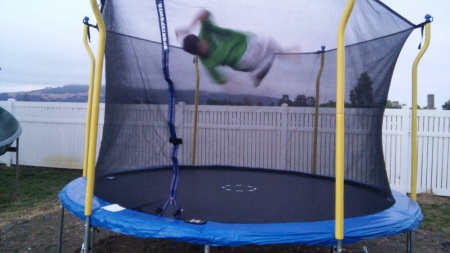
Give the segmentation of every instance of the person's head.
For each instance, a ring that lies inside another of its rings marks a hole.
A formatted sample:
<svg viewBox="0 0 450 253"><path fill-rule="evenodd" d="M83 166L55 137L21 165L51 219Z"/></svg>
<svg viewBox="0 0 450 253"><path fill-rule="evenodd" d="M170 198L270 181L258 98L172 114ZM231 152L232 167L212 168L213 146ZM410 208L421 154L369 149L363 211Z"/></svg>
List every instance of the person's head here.
<svg viewBox="0 0 450 253"><path fill-rule="evenodd" d="M209 50L208 44L204 41L200 40L196 35L190 34L184 38L183 43L183 49L187 52L194 55L204 56L208 54Z"/></svg>

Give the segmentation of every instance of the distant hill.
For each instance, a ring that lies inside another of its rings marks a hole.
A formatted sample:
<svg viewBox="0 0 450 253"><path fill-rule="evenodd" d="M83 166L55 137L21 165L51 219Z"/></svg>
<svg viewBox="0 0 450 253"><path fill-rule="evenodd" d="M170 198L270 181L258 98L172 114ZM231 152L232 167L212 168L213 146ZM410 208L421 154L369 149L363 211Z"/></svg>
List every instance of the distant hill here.
<svg viewBox="0 0 450 253"><path fill-rule="evenodd" d="M65 85L65 86L53 88L48 88L25 92L20 92L0 93L0 100L6 101L10 98L16 99L18 101L51 102L79 102L86 103L88 98L88 85ZM280 99L278 98L239 94L235 95L222 93L215 93L203 91L200 91L199 98L199 104L224 105L263 105L270 106L277 105ZM177 98L177 102L183 101L187 104L194 104L194 98L195 90L179 90L176 92ZM135 101L130 101L129 97L134 97L138 98L142 96L142 92L138 90L129 90L126 95L118 93L116 102L129 103L135 103ZM148 91L145 93L153 93L152 97L161 98L165 102L167 98L167 90L154 90L150 92ZM102 85L101 94L101 102L105 102L105 87ZM154 102L148 101L146 103L152 103Z"/></svg>
<svg viewBox="0 0 450 253"><path fill-rule="evenodd" d="M65 86L53 88L47 88L39 90L30 91L24 92L20 92L0 93L0 100L7 100L11 98L15 99L18 101L48 102L87 102L88 98L88 85L65 85ZM101 101L104 102L104 88L102 85L101 94Z"/></svg>

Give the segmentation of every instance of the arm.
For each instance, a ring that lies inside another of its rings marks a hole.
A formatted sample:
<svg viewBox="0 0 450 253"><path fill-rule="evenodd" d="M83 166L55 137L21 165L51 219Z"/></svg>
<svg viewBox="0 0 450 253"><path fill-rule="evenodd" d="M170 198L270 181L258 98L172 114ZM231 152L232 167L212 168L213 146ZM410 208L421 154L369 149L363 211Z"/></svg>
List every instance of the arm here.
<svg viewBox="0 0 450 253"><path fill-rule="evenodd" d="M175 30L177 38L178 36L179 38L179 34L189 34L190 32L198 23L203 21L209 18L210 14L210 12L204 9L201 9L193 19L190 25L186 27L182 28L179 28Z"/></svg>
<svg viewBox="0 0 450 253"><path fill-rule="evenodd" d="M210 12L204 9L203 9L199 11L199 12L194 18L191 24L188 28L190 29L188 30L192 30L192 28L200 22L205 20L210 16Z"/></svg>

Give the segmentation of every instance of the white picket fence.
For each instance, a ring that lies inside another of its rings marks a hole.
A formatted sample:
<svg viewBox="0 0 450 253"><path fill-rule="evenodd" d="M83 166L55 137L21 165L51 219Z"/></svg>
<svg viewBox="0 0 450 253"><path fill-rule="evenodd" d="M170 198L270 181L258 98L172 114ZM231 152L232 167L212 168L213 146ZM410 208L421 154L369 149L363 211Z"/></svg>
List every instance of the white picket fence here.
<svg viewBox="0 0 450 253"><path fill-rule="evenodd" d="M2 107L14 115L19 121L22 127L22 135L19 137L20 153L19 163L23 165L46 167L78 169L82 169L83 163L85 136L86 108L86 104L76 103L31 102L22 102L11 100L7 101L0 101L0 107ZM12 160L15 163L15 154L7 153L0 157L0 163L10 164ZM102 117L99 123L99 134L98 143L100 143L102 134L104 107L103 103L100 107Z"/></svg>
<svg viewBox="0 0 450 253"><path fill-rule="evenodd" d="M302 108L302 113L297 113L298 108L290 108L284 105L280 107L200 106L197 160L199 164L224 162L239 165L241 161L224 161L230 157L240 157L232 155L216 155L208 157L207 153L216 152L215 145L207 145L201 141L207 139L209 135L219 135L223 143L232 147L224 152L239 152L251 158L246 166L273 168L277 167L288 168L290 163L295 163L299 156L312 154L283 148L289 141L312 142L308 135L302 133L311 131L313 124L313 114ZM23 130L20 140L20 164L34 166L81 169L83 163L86 105L79 103L63 103L21 102L10 100L0 102L0 106L11 112L21 123ZM450 196L450 111L418 110L418 192L427 192L443 196ZM404 193L410 192L410 160L411 156L410 133L410 109L387 109L384 116L383 127L383 148L388 176L392 188ZM191 135L193 118L193 106L178 103L176 116L177 130L183 138L185 150L189 149L192 139L184 138ZM330 109L330 114L322 119L322 127L329 125L330 131L329 137L326 133L321 138L329 138L330 145L334 143L334 122L333 109ZM251 155L244 147L247 143L265 149L279 150L271 157L267 157L268 151L254 151ZM103 103L100 107L99 133L97 151L99 148L102 134L104 107ZM14 154L8 153L0 157L0 163L10 164L15 158ZM182 163L189 164L190 159L189 152L182 150L179 155ZM220 135L222 131L235 137L224 140ZM323 164L328 159L334 159L334 154L329 154L330 157L323 157L319 159ZM239 137L245 132L250 134L247 140ZM223 115L228 115L226 121ZM280 148L273 148L276 144Z"/></svg>

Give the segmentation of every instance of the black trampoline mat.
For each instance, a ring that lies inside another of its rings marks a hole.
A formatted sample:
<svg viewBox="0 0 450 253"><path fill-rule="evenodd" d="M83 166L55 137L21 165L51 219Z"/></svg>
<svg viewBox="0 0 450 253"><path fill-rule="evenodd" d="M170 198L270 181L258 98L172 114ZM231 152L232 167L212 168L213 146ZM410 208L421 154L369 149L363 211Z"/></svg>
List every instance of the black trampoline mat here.
<svg viewBox="0 0 450 253"><path fill-rule="evenodd" d="M279 223L333 220L335 213L335 183L333 178L294 172L260 169L219 166L180 166L179 182L176 196L178 207L184 210L178 219L195 219L225 223ZM116 203L124 207L138 211L155 215L158 207L162 207L169 197L172 174L172 167L167 167L117 173L96 178L95 189L96 196L110 203ZM349 218L367 215L382 211L392 206L395 202L391 194L374 187L346 180L344 193L345 217ZM163 216L172 217L173 207L169 206Z"/></svg>

